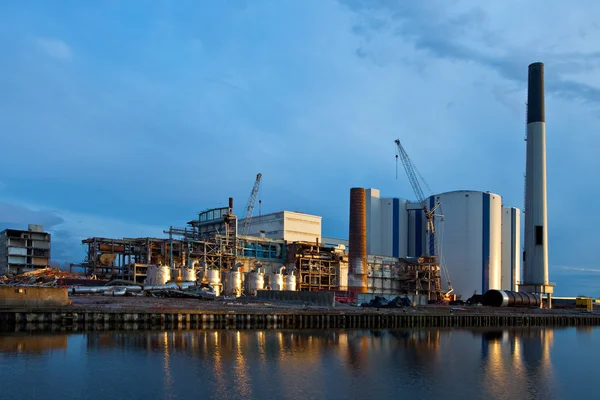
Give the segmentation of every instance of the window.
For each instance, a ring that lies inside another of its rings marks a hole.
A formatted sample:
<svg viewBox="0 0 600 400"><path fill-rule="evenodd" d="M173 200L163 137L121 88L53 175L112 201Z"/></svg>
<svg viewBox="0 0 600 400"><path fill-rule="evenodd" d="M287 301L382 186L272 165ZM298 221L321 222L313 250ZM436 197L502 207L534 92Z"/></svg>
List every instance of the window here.
<svg viewBox="0 0 600 400"><path fill-rule="evenodd" d="M543 226L535 226L535 244L538 245L543 245Z"/></svg>

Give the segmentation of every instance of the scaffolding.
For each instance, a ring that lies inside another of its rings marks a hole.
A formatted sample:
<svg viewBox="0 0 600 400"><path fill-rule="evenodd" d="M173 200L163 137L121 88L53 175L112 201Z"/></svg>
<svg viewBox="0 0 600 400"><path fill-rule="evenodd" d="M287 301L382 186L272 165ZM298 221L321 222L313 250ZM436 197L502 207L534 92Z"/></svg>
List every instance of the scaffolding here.
<svg viewBox="0 0 600 400"><path fill-rule="evenodd" d="M188 222L188 226L183 228L170 227L162 232L169 236L165 238L130 238L116 239L95 237L83 240L81 244L88 245L87 256L81 266L89 276L112 279L125 279L141 283L146 279L148 265L167 265L173 270L179 267L190 266L197 261L204 269L229 270L241 265L271 265L278 268L286 261L286 241L252 236L237 235L237 219L231 208L216 208L199 213L198 219Z"/></svg>
<svg viewBox="0 0 600 400"><path fill-rule="evenodd" d="M427 295L429 301L438 300L442 294L440 268L436 257L430 256L415 258L399 258L379 256L368 256L367 283L367 292L372 293L386 295Z"/></svg>
<svg viewBox="0 0 600 400"><path fill-rule="evenodd" d="M294 265L299 276L298 285L298 289L302 291L340 291L340 273L342 261L344 260L344 255L336 248L319 245L318 243L302 242L296 242L288 245L288 255L287 259L288 263Z"/></svg>

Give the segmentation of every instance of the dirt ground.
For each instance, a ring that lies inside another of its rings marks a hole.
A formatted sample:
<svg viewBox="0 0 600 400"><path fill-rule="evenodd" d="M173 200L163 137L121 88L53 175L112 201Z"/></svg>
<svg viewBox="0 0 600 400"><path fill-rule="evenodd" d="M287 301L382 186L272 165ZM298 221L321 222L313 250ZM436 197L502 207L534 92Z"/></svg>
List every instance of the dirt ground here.
<svg viewBox="0 0 600 400"><path fill-rule="evenodd" d="M556 309L548 310L536 308L498 308L478 306L447 306L433 305L414 307L390 309L363 308L340 304L333 307L313 306L296 303L284 302L267 302L249 298L229 299L205 300L178 298L167 298L138 296L134 297L118 296L114 297L99 295L74 295L69 297L71 304L65 308L71 309L75 308L89 310L124 310L154 312L176 311L183 312L199 312L206 311L221 312L280 313L317 312L338 313L403 313L407 312L432 315L465 314L496 315L516 314L563 315L600 315L600 310L596 309L592 312L569 309Z"/></svg>

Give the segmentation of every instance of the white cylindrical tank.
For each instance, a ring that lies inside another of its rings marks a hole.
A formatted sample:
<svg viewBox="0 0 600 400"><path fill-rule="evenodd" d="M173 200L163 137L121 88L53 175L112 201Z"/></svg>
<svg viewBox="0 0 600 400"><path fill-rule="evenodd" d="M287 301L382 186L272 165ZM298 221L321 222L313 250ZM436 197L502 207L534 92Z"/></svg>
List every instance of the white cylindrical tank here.
<svg viewBox="0 0 600 400"><path fill-rule="evenodd" d="M471 297L474 293L482 294L492 289L501 289L502 220L502 199L499 195L487 192L471 191L455 191L432 196L428 200L428 205L431 210L439 201L440 205L435 214L441 214L444 218L435 218L435 226L436 236L443 260L448 270L454 291L465 299Z"/></svg>
<svg viewBox="0 0 600 400"><path fill-rule="evenodd" d="M168 282L171 278L171 271L169 266L152 265L147 268L147 273L146 284L153 286L159 285L163 285Z"/></svg>
<svg viewBox="0 0 600 400"><path fill-rule="evenodd" d="M248 295L255 296L258 290L262 290L264 287L264 273L252 271L247 274L246 277Z"/></svg>
<svg viewBox="0 0 600 400"><path fill-rule="evenodd" d="M220 296L222 287L221 280L220 271L217 269L208 269L207 272L206 278L211 286L214 288L216 296Z"/></svg>
<svg viewBox="0 0 600 400"><path fill-rule="evenodd" d="M292 273L291 273L285 276L285 283L284 290L291 291L296 291L296 284L297 286L296 276Z"/></svg>
<svg viewBox="0 0 600 400"><path fill-rule="evenodd" d="M182 270L182 280L186 282L194 282L197 280L196 276L196 272L194 268L183 267Z"/></svg>
<svg viewBox="0 0 600 400"><path fill-rule="evenodd" d="M284 290L284 275L283 275L279 273L272 273L270 274L269 275L269 285L271 289L271 290L275 290L279 291Z"/></svg>

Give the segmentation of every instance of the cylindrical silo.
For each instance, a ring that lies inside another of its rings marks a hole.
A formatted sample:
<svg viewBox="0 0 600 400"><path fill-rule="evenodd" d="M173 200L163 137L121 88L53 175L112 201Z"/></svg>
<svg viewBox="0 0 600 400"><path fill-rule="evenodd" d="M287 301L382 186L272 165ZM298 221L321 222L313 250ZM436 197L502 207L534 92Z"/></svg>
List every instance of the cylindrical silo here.
<svg viewBox="0 0 600 400"><path fill-rule="evenodd" d="M441 203L435 214L442 214L444 218L435 218L436 236L441 256L448 270L453 288L455 293L465 298L471 297L474 293L482 294L491 289L501 289L502 219L502 199L499 195L487 192L471 191L454 191L432 196L429 200L430 204Z"/></svg>
<svg viewBox="0 0 600 400"><path fill-rule="evenodd" d="M363 188L352 188L350 191L350 205L349 228L349 271L348 282L349 290L357 293L366 292L367 288L367 277L366 273L367 263L367 245L366 241L367 235L366 210L366 190Z"/></svg>

